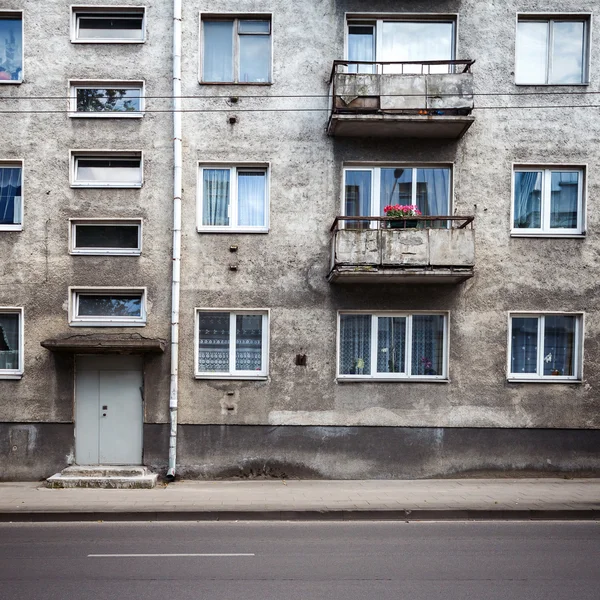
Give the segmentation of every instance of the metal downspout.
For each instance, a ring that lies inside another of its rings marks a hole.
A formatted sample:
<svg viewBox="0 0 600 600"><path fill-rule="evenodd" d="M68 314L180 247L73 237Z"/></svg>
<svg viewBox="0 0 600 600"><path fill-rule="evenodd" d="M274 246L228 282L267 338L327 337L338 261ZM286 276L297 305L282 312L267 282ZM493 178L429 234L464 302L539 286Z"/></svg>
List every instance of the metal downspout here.
<svg viewBox="0 0 600 600"><path fill-rule="evenodd" d="M172 303L171 326L171 356L170 397L169 401L170 417L169 460L168 464L167 479L173 482L176 472L177 440L178 377L179 322L181 249L181 207L182 185L182 154L181 69L182 27L182 0L174 0L173 7L173 143L174 160L173 181L173 244L172 267Z"/></svg>

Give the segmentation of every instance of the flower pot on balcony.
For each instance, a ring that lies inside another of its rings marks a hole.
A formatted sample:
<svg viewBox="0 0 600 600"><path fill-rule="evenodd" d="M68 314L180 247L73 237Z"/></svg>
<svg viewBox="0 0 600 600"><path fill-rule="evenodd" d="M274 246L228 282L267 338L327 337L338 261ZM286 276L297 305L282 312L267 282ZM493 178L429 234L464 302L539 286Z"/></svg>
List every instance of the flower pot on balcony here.
<svg viewBox="0 0 600 600"><path fill-rule="evenodd" d="M418 228L418 220L412 219L401 219L388 222L388 227L395 229Z"/></svg>

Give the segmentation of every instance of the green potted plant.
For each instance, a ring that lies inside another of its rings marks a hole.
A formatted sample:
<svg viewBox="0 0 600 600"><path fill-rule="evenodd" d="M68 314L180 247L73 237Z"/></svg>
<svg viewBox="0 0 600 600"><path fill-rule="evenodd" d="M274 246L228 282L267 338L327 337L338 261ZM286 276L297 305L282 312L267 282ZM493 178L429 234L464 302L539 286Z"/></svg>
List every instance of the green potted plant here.
<svg viewBox="0 0 600 600"><path fill-rule="evenodd" d="M421 216L421 212L416 205L397 205L389 205L384 207L384 213L385 217L390 217L394 219L387 221L389 227L394 228L416 228L418 225L418 220L411 218Z"/></svg>

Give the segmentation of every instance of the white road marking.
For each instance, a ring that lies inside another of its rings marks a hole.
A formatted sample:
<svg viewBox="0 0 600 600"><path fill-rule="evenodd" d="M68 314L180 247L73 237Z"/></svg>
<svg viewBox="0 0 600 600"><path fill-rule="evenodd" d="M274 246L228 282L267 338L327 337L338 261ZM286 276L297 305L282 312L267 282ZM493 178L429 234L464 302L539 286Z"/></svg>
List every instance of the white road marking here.
<svg viewBox="0 0 600 600"><path fill-rule="evenodd" d="M159 553L155 554L88 554L88 558L109 558L132 557L246 557L255 556L255 553Z"/></svg>

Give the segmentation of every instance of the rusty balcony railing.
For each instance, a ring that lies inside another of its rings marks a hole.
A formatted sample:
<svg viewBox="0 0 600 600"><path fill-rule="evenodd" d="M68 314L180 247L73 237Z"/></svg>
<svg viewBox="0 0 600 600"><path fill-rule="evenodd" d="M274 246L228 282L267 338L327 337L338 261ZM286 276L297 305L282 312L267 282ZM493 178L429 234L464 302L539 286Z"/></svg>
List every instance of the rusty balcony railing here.
<svg viewBox="0 0 600 600"><path fill-rule="evenodd" d="M341 229L387 229L391 228L404 229L409 229L415 227L406 227L406 222L414 221L418 223L416 228L423 229L432 227L441 228L452 228L463 229L468 227L473 228L474 216L426 216L422 215L407 218L372 216L336 216L330 230L332 232ZM397 227L392 224L399 224Z"/></svg>

